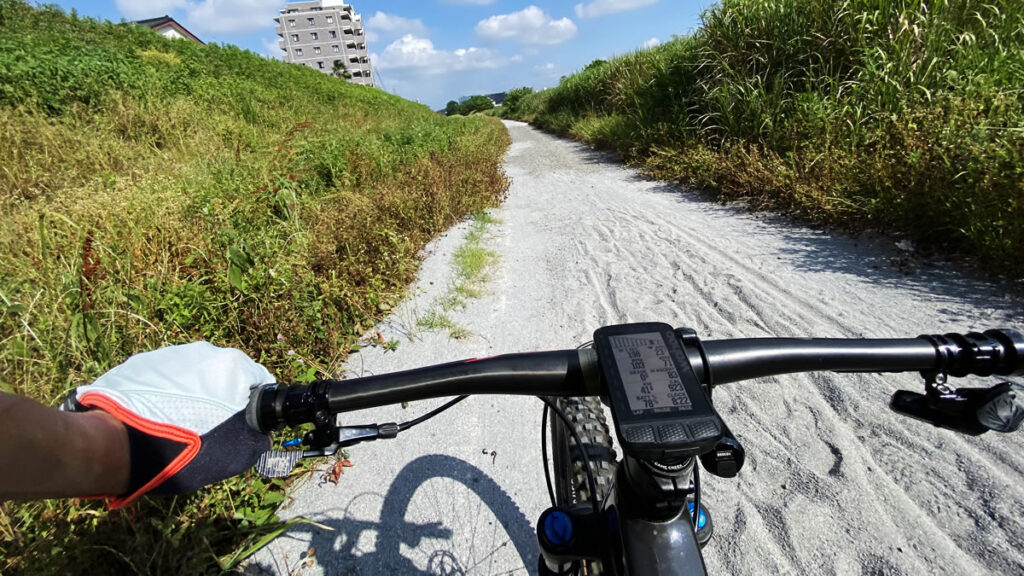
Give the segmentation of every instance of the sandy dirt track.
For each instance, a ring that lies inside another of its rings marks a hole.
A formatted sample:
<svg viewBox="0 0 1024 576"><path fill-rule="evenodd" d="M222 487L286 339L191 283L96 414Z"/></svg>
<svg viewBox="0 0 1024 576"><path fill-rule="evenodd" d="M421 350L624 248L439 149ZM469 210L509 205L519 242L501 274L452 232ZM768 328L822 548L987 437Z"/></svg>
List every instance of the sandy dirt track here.
<svg viewBox="0 0 1024 576"><path fill-rule="evenodd" d="M458 359L509 352L575 347L602 324L655 320L694 328L704 338L780 336L890 337L1024 325L1020 307L999 286L925 265L909 272L896 247L809 230L772 216L752 215L646 179L587 148L543 134L521 123L507 123L514 140L505 165L513 185L485 244L500 255L484 295L448 315L472 336L455 341L445 331L420 329L418 322L451 288L451 257L468 228L461 224L431 246L413 295L380 327L385 337L400 340L397 352L368 349L352 356L346 367L349 376L380 373ZM896 416L886 406L894 389L920 389L916 375L814 375L771 378L720 388L715 397L717 409L747 449L747 465L732 481L704 475L704 501L713 514L717 534L704 552L710 574L1023 574L1024 558L1024 434L962 437ZM247 567L252 574L535 574L534 521L547 504L539 448L540 402L531 398L475 397L396 439L351 448L353 463L337 486L309 479L296 490L284 516L304 515L333 529L300 526L268 545ZM349 424L409 420L439 402L419 402L406 410L396 407L356 413L344 419Z"/></svg>

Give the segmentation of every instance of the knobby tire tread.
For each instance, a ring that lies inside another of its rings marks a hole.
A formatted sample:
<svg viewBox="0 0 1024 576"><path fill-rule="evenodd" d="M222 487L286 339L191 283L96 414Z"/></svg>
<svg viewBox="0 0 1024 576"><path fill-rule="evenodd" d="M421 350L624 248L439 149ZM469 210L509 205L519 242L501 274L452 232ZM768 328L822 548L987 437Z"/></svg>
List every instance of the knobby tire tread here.
<svg viewBox="0 0 1024 576"><path fill-rule="evenodd" d="M555 398L556 404L571 422L583 444L583 451L577 446L561 419L552 412L550 416L554 470L555 498L559 505L569 505L589 501L590 493L586 470L587 462L583 457L584 452L588 456L593 473L598 503L603 501L612 485L616 466L616 454L600 400L594 397ZM582 573L589 576L602 574L600 562L585 562Z"/></svg>

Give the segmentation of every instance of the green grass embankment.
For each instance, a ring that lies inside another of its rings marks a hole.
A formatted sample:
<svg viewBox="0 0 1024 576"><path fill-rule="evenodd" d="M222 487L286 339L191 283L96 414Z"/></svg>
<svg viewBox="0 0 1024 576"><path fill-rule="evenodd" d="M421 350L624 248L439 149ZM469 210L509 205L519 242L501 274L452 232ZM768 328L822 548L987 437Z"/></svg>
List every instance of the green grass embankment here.
<svg viewBox="0 0 1024 576"><path fill-rule="evenodd" d="M702 26L692 35L604 63L598 61L551 89L529 96L505 114L615 152L659 178L673 179L719 192L725 198L746 197L758 205L798 212L812 220L860 230L868 228L905 235L925 245L969 256L995 272L1024 275L1024 131L1024 3L1014 0L989 2L864 0L725 0L704 14Z"/></svg>
<svg viewBox="0 0 1024 576"><path fill-rule="evenodd" d="M445 119L424 107L371 88L352 85L307 68L269 60L236 48L167 40L149 30L76 18L50 8L34 9L18 0L0 0L0 212L0 390L27 395L54 405L70 387L84 384L135 352L200 339L245 350L285 382L329 374L363 331L401 298L417 267L417 254L430 239L465 216L498 203L508 186L499 166L509 138L498 121L484 118ZM272 513L283 497L282 485L246 478L226 482L191 497L149 499L125 511L107 513L99 504L74 501L0 505L0 573L196 573L216 571L231 564L232 556L277 526Z"/></svg>

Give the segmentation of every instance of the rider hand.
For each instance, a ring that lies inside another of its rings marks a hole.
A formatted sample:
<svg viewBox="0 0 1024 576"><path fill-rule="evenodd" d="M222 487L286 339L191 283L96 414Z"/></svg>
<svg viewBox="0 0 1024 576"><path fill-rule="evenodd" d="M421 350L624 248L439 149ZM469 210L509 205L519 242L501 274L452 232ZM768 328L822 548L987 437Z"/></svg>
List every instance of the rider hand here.
<svg viewBox="0 0 1024 576"><path fill-rule="evenodd" d="M216 347L206 342L197 342L135 355L103 375L90 385L80 387L70 393L61 409L72 411L98 408L120 420L127 427L130 450L130 481L128 491L110 501L110 508L122 508L147 492L158 494L179 494L189 492L240 473L253 466L262 453L270 449L269 437L249 428L244 417L251 386L276 382L268 371L239 350Z"/></svg>

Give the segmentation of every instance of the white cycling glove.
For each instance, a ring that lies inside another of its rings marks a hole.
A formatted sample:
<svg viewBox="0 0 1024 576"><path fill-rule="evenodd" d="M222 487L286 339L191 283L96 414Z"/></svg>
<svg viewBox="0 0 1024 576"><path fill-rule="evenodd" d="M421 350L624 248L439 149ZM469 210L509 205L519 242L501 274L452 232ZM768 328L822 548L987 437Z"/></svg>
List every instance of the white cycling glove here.
<svg viewBox="0 0 1024 576"><path fill-rule="evenodd" d="M112 415L127 426L130 448L130 485L127 493L113 498L110 508L125 507L144 493L169 494L187 493L240 473L253 466L261 454L270 448L270 438L248 427L244 416L251 386L276 382L268 371L239 350L216 347L204 341L139 354L107 372L90 385L80 387L70 393L62 406L65 411L100 409Z"/></svg>

